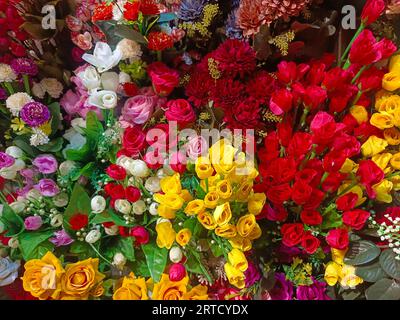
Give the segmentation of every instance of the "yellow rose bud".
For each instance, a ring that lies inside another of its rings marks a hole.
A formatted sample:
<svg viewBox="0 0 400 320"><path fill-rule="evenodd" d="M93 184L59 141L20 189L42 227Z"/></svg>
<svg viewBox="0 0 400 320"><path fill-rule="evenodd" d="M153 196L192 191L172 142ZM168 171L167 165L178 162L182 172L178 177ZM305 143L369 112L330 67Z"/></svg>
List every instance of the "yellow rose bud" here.
<svg viewBox="0 0 400 320"><path fill-rule="evenodd" d="M213 192L209 192L205 197L204 202L206 208L211 209L215 209L218 204L219 198L220 200L218 193L215 191L211 191Z"/></svg>
<svg viewBox="0 0 400 320"><path fill-rule="evenodd" d="M392 182L385 179L386 180L383 180L379 183L373 186L373 189L376 193L376 199L381 202L387 203L391 203L393 199L392 198L391 194L390 194L393 188L393 184Z"/></svg>
<svg viewBox="0 0 400 320"><path fill-rule="evenodd" d="M373 114L370 120L371 125L372 125L382 130L390 128L394 126L394 119L393 115L383 111L382 112Z"/></svg>
<svg viewBox="0 0 400 320"><path fill-rule="evenodd" d="M387 94L377 99L375 106L376 110L380 112L386 112L393 115L400 107L400 96L397 95Z"/></svg>
<svg viewBox="0 0 400 320"><path fill-rule="evenodd" d="M203 157L199 157L196 161L195 168L196 173L199 178L203 180L209 178L214 174L214 170L208 158Z"/></svg>
<svg viewBox="0 0 400 320"><path fill-rule="evenodd" d="M176 234L170 221L164 221L162 222L157 224L156 229L157 234L157 238L156 241L159 248L164 248L171 249L172 246L175 241L176 237Z"/></svg>
<svg viewBox="0 0 400 320"><path fill-rule="evenodd" d="M333 248L331 250L332 258L333 262L334 262L340 265L343 265L344 261L344 258L347 252L347 248L346 250L341 250Z"/></svg>
<svg viewBox="0 0 400 320"><path fill-rule="evenodd" d="M226 263L224 267L225 271L226 274L230 284L238 288L239 289L243 289L245 286L245 277L244 273L234 267L229 263Z"/></svg>
<svg viewBox="0 0 400 320"><path fill-rule="evenodd" d="M324 278L328 285L330 286L334 286L338 282L341 266L334 262L329 262L326 267L325 272Z"/></svg>
<svg viewBox="0 0 400 320"><path fill-rule="evenodd" d="M189 202L194 199L193 198L189 191L185 189L186 190L182 190L182 191L179 195L184 201L185 202Z"/></svg>
<svg viewBox="0 0 400 320"><path fill-rule="evenodd" d="M396 170L400 170L400 152L395 154L394 154L391 159L390 161L390 165Z"/></svg>
<svg viewBox="0 0 400 320"><path fill-rule="evenodd" d="M350 108L350 114L355 118L359 125L360 125L363 123L367 122L369 117L368 112L364 106L356 105Z"/></svg>
<svg viewBox="0 0 400 320"><path fill-rule="evenodd" d="M232 195L233 191L229 181L225 180L223 180L219 182L216 187L216 191L220 198L223 199L229 199Z"/></svg>
<svg viewBox="0 0 400 320"><path fill-rule="evenodd" d="M187 276L181 280L176 282L171 281L168 274L163 274L161 279L159 283L155 284L153 289L152 300L183 300L184 295L187 293L187 287L189 280Z"/></svg>
<svg viewBox="0 0 400 320"><path fill-rule="evenodd" d="M266 195L263 193L254 193L249 199L248 205L248 209L249 213L256 215L256 216L259 215L262 211L265 205L266 201Z"/></svg>
<svg viewBox="0 0 400 320"><path fill-rule="evenodd" d="M372 157L372 161L379 167L383 170L385 170L387 167L391 158L392 158L392 154L388 153L382 153Z"/></svg>
<svg viewBox="0 0 400 320"><path fill-rule="evenodd" d="M183 207L184 203L184 199L183 199L177 194L164 194L166 195L159 194L155 194L153 197L155 201L159 202L159 203L164 205L171 209L175 210L179 210Z"/></svg>
<svg viewBox="0 0 400 320"><path fill-rule="evenodd" d="M197 215L202 212L205 211L205 205L203 200L197 199L190 202L189 202L184 211L187 215Z"/></svg>
<svg viewBox="0 0 400 320"><path fill-rule="evenodd" d="M262 231L259 225L258 224L257 222L255 226L253 229L249 235L248 234L248 239L250 240L254 240L259 239L262 235Z"/></svg>
<svg viewBox="0 0 400 320"><path fill-rule="evenodd" d="M383 139L379 138L375 136L370 136L366 142L361 146L361 149L363 156L369 158L385 150L385 149L388 145L387 141Z"/></svg>
<svg viewBox="0 0 400 320"><path fill-rule="evenodd" d="M213 166L217 173L226 175L230 173L235 169L234 156L238 150L232 146L230 142L226 139L222 139L214 144L209 150L210 159Z"/></svg>
<svg viewBox="0 0 400 320"><path fill-rule="evenodd" d="M363 189L358 185L356 186L355 186L351 189L347 191L347 192L343 194L353 193L357 194L358 198L358 200L356 204L356 207L360 206L362 204L366 201L366 197L363 197ZM338 194L342 194L349 186L349 184L344 184L340 186L338 190Z"/></svg>
<svg viewBox="0 0 400 320"><path fill-rule="evenodd" d="M340 278L341 276L340 282L341 286L345 288L354 288L358 285L362 283L363 283L363 279L355 275L355 268L354 266L344 265L341 270Z"/></svg>
<svg viewBox="0 0 400 320"><path fill-rule="evenodd" d="M177 210L172 209L169 207L163 204L160 204L158 207L157 211L159 216L164 218L167 219L175 219Z"/></svg>
<svg viewBox="0 0 400 320"><path fill-rule="evenodd" d="M390 61L389 68L390 73L391 72L400 72L400 54L394 56L393 55Z"/></svg>
<svg viewBox="0 0 400 320"><path fill-rule="evenodd" d="M250 180L246 180L242 182L236 194L236 199L240 201L246 201L248 198L250 194L253 189L253 182Z"/></svg>
<svg viewBox="0 0 400 320"><path fill-rule="evenodd" d="M179 245L183 247L187 245L191 239L192 235L192 233L189 229L185 228L185 229L180 230L176 236L176 241Z"/></svg>
<svg viewBox="0 0 400 320"><path fill-rule="evenodd" d="M400 72L398 71L392 71L394 72L390 72L384 75L382 83L382 86L385 90L393 92L394 91L398 90L400 87Z"/></svg>
<svg viewBox="0 0 400 320"><path fill-rule="evenodd" d="M347 158L345 162L340 170L341 173L349 173L354 171L357 165L355 162L348 158Z"/></svg>
<svg viewBox="0 0 400 320"><path fill-rule="evenodd" d="M128 277L124 277L121 287L120 287L115 291L113 296L113 300L123 300L127 301L142 300L148 300L147 289L146 282L144 278L135 278L133 274Z"/></svg>
<svg viewBox="0 0 400 320"><path fill-rule="evenodd" d="M232 218L232 214L229 202L225 202L224 204L217 207L214 212L214 219L216 222L218 226L222 226L228 224Z"/></svg>
<svg viewBox="0 0 400 320"><path fill-rule="evenodd" d="M237 228L239 235L246 238L247 237L251 234L256 226L257 225L255 216L252 214L247 214L249 215L242 216L239 220L237 224Z"/></svg>
<svg viewBox="0 0 400 320"><path fill-rule="evenodd" d="M237 236L231 239L229 239L229 241L233 248L236 248L244 252L250 251L252 248L252 243L250 239L241 237L242 236L238 235Z"/></svg>
<svg viewBox="0 0 400 320"><path fill-rule="evenodd" d="M391 178L390 179L390 180L393 184L393 190L395 191L399 191L400 189L400 176L396 176Z"/></svg>
<svg viewBox="0 0 400 320"><path fill-rule="evenodd" d="M187 293L183 295L183 300L187 301L190 300L208 300L209 298L208 292L208 288L207 286L199 285L195 287L194 287Z"/></svg>
<svg viewBox="0 0 400 320"><path fill-rule="evenodd" d="M182 192L182 188L181 184L180 175L181 174L177 173L172 176L161 179L160 183L162 191L166 194L179 194Z"/></svg>
<svg viewBox="0 0 400 320"><path fill-rule="evenodd" d="M30 293L32 296L41 300L46 300L50 298L55 299L59 298L61 291L61 278L65 271L64 270L58 258L52 252L48 252L40 259L36 259L27 261L24 266L25 270L22 279L24 290Z"/></svg>
<svg viewBox="0 0 400 320"><path fill-rule="evenodd" d="M394 145L396 146L400 144L400 131L396 128L392 127L394 128L385 129L384 132L384 137L386 141L387 141L389 145Z"/></svg>
<svg viewBox="0 0 400 320"><path fill-rule="evenodd" d="M218 227L215 230L216 235L223 238L230 239L236 237L237 233L237 229L236 228L234 225L226 224L226 225Z"/></svg>
<svg viewBox="0 0 400 320"><path fill-rule="evenodd" d="M199 213L197 217L199 222L208 230L214 230L217 226L217 225L214 218L210 213L206 212Z"/></svg>
<svg viewBox="0 0 400 320"><path fill-rule="evenodd" d="M245 272L248 268L248 262L243 252L239 250L234 248L231 252L228 253L228 259L230 264L235 268L243 272Z"/></svg>

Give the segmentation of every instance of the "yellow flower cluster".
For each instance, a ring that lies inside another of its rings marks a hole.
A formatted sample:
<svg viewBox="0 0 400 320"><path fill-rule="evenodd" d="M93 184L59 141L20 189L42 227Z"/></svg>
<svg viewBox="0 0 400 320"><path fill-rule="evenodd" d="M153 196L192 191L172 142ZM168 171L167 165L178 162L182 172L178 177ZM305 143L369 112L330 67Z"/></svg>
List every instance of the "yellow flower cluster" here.
<svg viewBox="0 0 400 320"><path fill-rule="evenodd" d="M75 263L66 265L65 270L61 263L53 253L49 252L40 259L29 260L25 265L25 271L22 278L24 290L28 292L33 296L41 300L53 299L56 300L86 300L90 297L99 297L103 295L104 289L102 285L102 281L106 276L98 271L99 259L89 259Z"/></svg>
<svg viewBox="0 0 400 320"><path fill-rule="evenodd" d="M400 89L400 55L397 55L392 57L389 67L389 73L386 74L383 79L383 88L388 91L392 92L397 90Z"/></svg>
<svg viewBox="0 0 400 320"><path fill-rule="evenodd" d="M354 289L359 284L363 283L363 279L355 274L355 267L348 265L344 264L344 258L346 251L332 248L332 261L327 264L325 270L325 280L329 286L335 286L338 281L343 288L350 288Z"/></svg>

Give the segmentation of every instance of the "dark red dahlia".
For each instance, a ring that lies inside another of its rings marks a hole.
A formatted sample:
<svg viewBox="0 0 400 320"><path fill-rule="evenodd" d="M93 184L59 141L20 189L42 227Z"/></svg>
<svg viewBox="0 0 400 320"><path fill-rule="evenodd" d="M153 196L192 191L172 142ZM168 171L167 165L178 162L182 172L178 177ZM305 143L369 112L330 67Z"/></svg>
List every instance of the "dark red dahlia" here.
<svg viewBox="0 0 400 320"><path fill-rule="evenodd" d="M215 81L211 78L208 72L198 72L197 67L194 73L191 75L190 80L186 86L185 93L189 100L195 107L199 108L206 105L208 103L209 99L210 92L215 85Z"/></svg>
<svg viewBox="0 0 400 320"><path fill-rule="evenodd" d="M245 96L245 87L240 81L236 81L232 79L222 79L217 81L215 86L210 94L211 98L214 102L216 107L227 109L231 109L235 105L244 100Z"/></svg>
<svg viewBox="0 0 400 320"><path fill-rule="evenodd" d="M163 32L151 32L148 36L148 47L150 50L157 51L162 51L169 48L173 47L174 43L173 38L169 35Z"/></svg>

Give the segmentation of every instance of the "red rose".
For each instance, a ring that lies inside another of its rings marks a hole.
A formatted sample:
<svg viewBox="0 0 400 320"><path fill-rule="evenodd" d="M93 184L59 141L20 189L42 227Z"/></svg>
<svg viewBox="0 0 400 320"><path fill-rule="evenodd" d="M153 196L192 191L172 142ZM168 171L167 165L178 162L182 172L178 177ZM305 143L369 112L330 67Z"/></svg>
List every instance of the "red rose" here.
<svg viewBox="0 0 400 320"><path fill-rule="evenodd" d="M137 188L132 186L128 186L125 190L126 199L131 202L134 203L140 200L141 196L141 191Z"/></svg>
<svg viewBox="0 0 400 320"><path fill-rule="evenodd" d="M125 130L122 142L124 153L124 154L128 155L132 157L137 157L144 148L145 146L146 140L146 136L142 130L140 128L136 127L132 127L125 129Z"/></svg>
<svg viewBox="0 0 400 320"><path fill-rule="evenodd" d="M196 117L194 111L192 107L188 101L184 99L179 99L175 100L172 100L168 102L166 106L168 109L165 113L166 117L168 121L175 121L181 126L185 126L192 123L196 120Z"/></svg>
<svg viewBox="0 0 400 320"><path fill-rule="evenodd" d="M132 228L130 232L130 235L134 237L135 237L136 245L144 245L148 243L149 241L149 233L144 227L140 226L135 226L137 227Z"/></svg>
<svg viewBox="0 0 400 320"><path fill-rule="evenodd" d="M347 248L349 244L349 238L348 231L345 229L334 229L329 231L328 235L326 237L327 242L331 247L336 249L343 250Z"/></svg>
<svg viewBox="0 0 400 320"><path fill-rule="evenodd" d="M347 176L338 172L336 173L330 173L323 183L322 184L322 190L325 192L329 192L331 193L337 191L340 186L342 182L346 177Z"/></svg>
<svg viewBox="0 0 400 320"><path fill-rule="evenodd" d="M108 183L105 187L104 189L107 195L113 199L113 200L124 199L125 199L125 191L122 185L112 183Z"/></svg>
<svg viewBox="0 0 400 320"><path fill-rule="evenodd" d="M346 85L341 88L341 89L334 92L330 94L329 112L332 114L336 112L337 113L339 113L343 111L354 96L358 91L357 87L354 85Z"/></svg>
<svg viewBox="0 0 400 320"><path fill-rule="evenodd" d="M273 203L277 205L282 205L284 202L289 200L291 196L291 188L288 182L280 185L271 187L267 192L267 196L269 200Z"/></svg>
<svg viewBox="0 0 400 320"><path fill-rule="evenodd" d="M309 255L315 253L320 246L320 240L314 236L313 236L311 232L307 231L303 236L303 237L301 241L301 245Z"/></svg>
<svg viewBox="0 0 400 320"><path fill-rule="evenodd" d="M325 196L325 193L318 189L314 189L307 203L303 205L303 209L306 210L314 210L319 207Z"/></svg>
<svg viewBox="0 0 400 320"><path fill-rule="evenodd" d="M351 210L354 208L357 203L358 199L358 195L354 193L350 192L340 197L336 200L336 205L338 210L342 211L346 211Z"/></svg>
<svg viewBox="0 0 400 320"><path fill-rule="evenodd" d="M313 191L313 188L304 182L300 181L298 181L293 185L292 190L292 197L291 197L294 202L299 205L303 205L308 202Z"/></svg>
<svg viewBox="0 0 400 320"><path fill-rule="evenodd" d="M297 68L296 63L292 62L283 61L278 64L277 69L278 67L278 71L276 75L279 81L288 84L296 80L297 76Z"/></svg>
<svg viewBox="0 0 400 320"><path fill-rule="evenodd" d="M179 73L176 71L167 67L166 65L161 62L154 62L148 66L147 71L149 76L151 80L155 91L158 95L162 96L166 96L170 95L175 88L179 85Z"/></svg>
<svg viewBox="0 0 400 320"><path fill-rule="evenodd" d="M286 210L283 206L275 208L273 208L269 205L264 209L266 212L266 218L270 221L276 222L280 222L285 221L288 216L288 212Z"/></svg>
<svg viewBox="0 0 400 320"><path fill-rule="evenodd" d="M120 181L125 179L127 175L126 170L122 167L118 165L112 164L106 169L106 173L113 179L117 181Z"/></svg>
<svg viewBox="0 0 400 320"><path fill-rule="evenodd" d="M370 216L370 213L364 210L358 209L351 211L347 211L343 213L343 223L351 227L356 230L361 230Z"/></svg>
<svg viewBox="0 0 400 320"><path fill-rule="evenodd" d="M370 91L373 90L380 90L382 87L382 80L385 73L381 70L380 70L375 67L373 67L363 72L358 82L360 89L364 92Z"/></svg>
<svg viewBox="0 0 400 320"><path fill-rule="evenodd" d="M385 8L385 1L381 0L368 0L364 6L361 16L362 23L366 26L367 26L375 22L380 16L383 12Z"/></svg>
<svg viewBox="0 0 400 320"><path fill-rule="evenodd" d="M139 9L140 1L135 1L133 2L127 2L124 6L124 17L126 20L135 21L138 19ZM111 5L109 5L110 8L114 7Z"/></svg>
<svg viewBox="0 0 400 320"><path fill-rule="evenodd" d="M325 102L327 98L327 94L326 90L319 86L311 86L307 87L303 96L303 101L306 108L310 110L314 110L318 108L319 106Z"/></svg>
<svg viewBox="0 0 400 320"><path fill-rule="evenodd" d="M84 214L77 213L71 217L69 221L70 227L71 229L75 231L79 231L80 230L88 225L88 216Z"/></svg>
<svg viewBox="0 0 400 320"><path fill-rule="evenodd" d="M292 109L293 105L293 96L291 92L287 89L281 89L276 91L272 94L272 96L270 102L270 108L272 112L276 115L282 115L283 113L287 113Z"/></svg>
<svg viewBox="0 0 400 320"><path fill-rule="evenodd" d="M311 130L313 134L313 139L316 144L326 145L330 143L334 138L336 134L337 126L336 122L332 116L325 112L320 111L316 114L311 123Z"/></svg>
<svg viewBox="0 0 400 320"><path fill-rule="evenodd" d="M342 151L338 150L338 151L334 150L327 153L323 159L323 167L326 172L333 173L337 173L342 167L346 160L347 156Z"/></svg>
<svg viewBox="0 0 400 320"><path fill-rule="evenodd" d="M316 170L307 168L296 173L295 180L297 181L301 181L314 187L316 187L319 183L315 178L318 176L318 172ZM316 183L317 185L313 185Z"/></svg>
<svg viewBox="0 0 400 320"><path fill-rule="evenodd" d="M287 147L289 144L292 138L293 132L293 126L291 122L289 121L284 121L280 123L278 123L277 128L277 132L280 144L285 147Z"/></svg>
<svg viewBox="0 0 400 320"><path fill-rule="evenodd" d="M288 154L293 157L297 159L298 159L305 156L312 148L312 138L311 134L302 132L298 132L293 135L293 136L289 144L288 150Z"/></svg>
<svg viewBox="0 0 400 320"><path fill-rule="evenodd" d="M373 185L377 184L383 180L385 176L384 171L379 167L371 160L363 160L359 162L359 168L356 175L360 177L360 182L365 186L367 194L372 199L376 197L376 192L372 188Z"/></svg>
<svg viewBox="0 0 400 320"><path fill-rule="evenodd" d="M299 244L301 241L304 234L304 228L303 224L298 223L294 223L292 224L284 224L281 229L281 233L283 237L282 241L285 246L289 247L293 247Z"/></svg>
<svg viewBox="0 0 400 320"><path fill-rule="evenodd" d="M314 210L303 210L301 213L300 217L303 223L307 225L314 226L320 225L321 224L323 220L322 216L318 211Z"/></svg>

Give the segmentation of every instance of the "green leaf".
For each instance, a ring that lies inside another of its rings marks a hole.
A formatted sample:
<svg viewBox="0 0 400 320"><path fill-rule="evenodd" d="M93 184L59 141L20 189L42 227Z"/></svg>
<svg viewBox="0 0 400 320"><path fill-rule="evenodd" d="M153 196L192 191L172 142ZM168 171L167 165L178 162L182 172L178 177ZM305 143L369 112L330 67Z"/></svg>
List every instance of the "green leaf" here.
<svg viewBox="0 0 400 320"><path fill-rule="evenodd" d="M38 259L42 257L43 253L45 253L52 250L53 246L48 240L49 238L53 236L54 232L53 230L48 230L46 231L24 232L18 236L18 238L20 245L21 252L23 256L24 260Z"/></svg>
<svg viewBox="0 0 400 320"><path fill-rule="evenodd" d="M96 214L93 219L91 219L90 223L93 224L97 225L98 224L102 224L108 222L113 222L113 220L109 213L107 212L102 212L104 213Z"/></svg>
<svg viewBox="0 0 400 320"><path fill-rule="evenodd" d="M117 36L121 38L129 39L141 44L146 44L147 42L143 35L132 28L129 27L125 25L117 25L114 32L115 36Z"/></svg>
<svg viewBox="0 0 400 320"><path fill-rule="evenodd" d="M133 244L134 242L132 238L130 237L126 238L121 238L119 241L118 247L121 251L121 253L125 256L127 260L132 262L135 261L135 252Z"/></svg>
<svg viewBox="0 0 400 320"><path fill-rule="evenodd" d="M346 291L341 294L341 296L342 296L344 300L354 300L358 297L360 296L361 292L352 290L350 291Z"/></svg>
<svg viewBox="0 0 400 320"><path fill-rule="evenodd" d="M204 230L203 227L196 217L191 217L191 218L186 220L184 223L183 227L188 229L192 232L192 236L195 237L196 237Z"/></svg>
<svg viewBox="0 0 400 320"><path fill-rule="evenodd" d="M368 263L372 261L379 256L380 250L373 242L361 240L363 241L359 241L350 243L349 249L344 259L344 262L349 265L357 266L362 265Z"/></svg>
<svg viewBox="0 0 400 320"><path fill-rule="evenodd" d="M22 232L24 231L24 222L22 218L14 212L8 204L3 204L3 209L1 214L0 215L0 219L3 223L5 226L6 231L7 229L6 237L13 237L18 235Z"/></svg>
<svg viewBox="0 0 400 320"><path fill-rule="evenodd" d="M117 226L128 227L132 227L135 225L131 224L126 224L126 221L117 214L112 210L109 210L108 212L112 220Z"/></svg>
<svg viewBox="0 0 400 320"><path fill-rule="evenodd" d="M39 153L39 151L34 149L30 144L29 141L29 137L25 135L21 135L23 136L19 136L14 139L13 144L18 147L22 150L28 155L33 158L36 157Z"/></svg>
<svg viewBox="0 0 400 320"><path fill-rule="evenodd" d="M217 243L215 241L213 245L211 242L211 240L209 240L209 244L212 254L216 257L221 257L224 253L223 248Z"/></svg>
<svg viewBox="0 0 400 320"><path fill-rule="evenodd" d="M135 270L135 275L138 276L146 278L150 278L151 277L151 273L149 269L145 260L143 259L139 259L141 260L137 260L133 265L133 268L131 269Z"/></svg>
<svg viewBox="0 0 400 320"><path fill-rule="evenodd" d="M367 289L366 289L365 293L367 300L399 300L400 298L400 284L396 283L396 281L392 279L390 279L384 278L386 279L382 279L375 283Z"/></svg>
<svg viewBox="0 0 400 320"><path fill-rule="evenodd" d="M70 231L69 219L76 214L80 214L89 215L91 211L91 200L83 187L78 183L76 183L72 192L69 203L68 207L66 209L64 216L64 227Z"/></svg>
<svg viewBox="0 0 400 320"><path fill-rule="evenodd" d="M98 138L99 140L100 135L104 133L104 130L102 124L99 120L95 112L91 111L87 114L86 121L86 128L81 129L84 131L88 141L95 142L97 146L97 144Z"/></svg>
<svg viewBox="0 0 400 320"><path fill-rule="evenodd" d="M364 281L368 282L372 282L372 283L384 278L388 276L386 274L384 271L381 267L379 263L380 262L374 262L374 263L366 265L356 267L356 271L355 272L357 276L361 277Z"/></svg>
<svg viewBox="0 0 400 320"><path fill-rule="evenodd" d="M89 258L94 257L97 255L96 254L89 244L85 242L77 241L76 241L71 245L70 250L70 252L74 254L78 255L79 260L83 260Z"/></svg>
<svg viewBox="0 0 400 320"><path fill-rule="evenodd" d="M96 168L96 164L93 162L91 162L87 164L80 170L80 174L81 176L90 177L93 173Z"/></svg>
<svg viewBox="0 0 400 320"><path fill-rule="evenodd" d="M160 248L155 244L148 244L141 247L145 255L148 268L150 272L152 278L155 283L159 282L167 264L168 250L164 248Z"/></svg>
<svg viewBox="0 0 400 320"><path fill-rule="evenodd" d="M188 271L204 275L207 279L209 283L213 283L213 281L206 267L203 265L202 260L200 256L200 253L192 249L187 248L189 249L188 254L187 252L188 258L186 264Z"/></svg>
<svg viewBox="0 0 400 320"><path fill-rule="evenodd" d="M400 261L396 259L396 254L390 249L386 249L388 250L383 251L379 259L379 262L383 269L388 275L397 280L400 280Z"/></svg>
<svg viewBox="0 0 400 320"><path fill-rule="evenodd" d="M66 152L66 159L71 161L86 162L90 160L93 156L94 148L93 150L87 142L83 147L77 150L72 149L68 149Z"/></svg>
<svg viewBox="0 0 400 320"><path fill-rule="evenodd" d="M343 225L342 216L336 211L338 210L330 210L327 214L323 215L323 219L324 218L322 225L321 223L321 229L324 230L332 229L341 227Z"/></svg>
<svg viewBox="0 0 400 320"><path fill-rule="evenodd" d="M51 124L51 128L52 134L55 134L58 130L60 126L61 122L61 115L60 106L58 102L51 103L48 107L51 113L52 117Z"/></svg>
<svg viewBox="0 0 400 320"><path fill-rule="evenodd" d="M48 144L36 147L41 151L44 152L46 152L56 153L62 150L64 142L64 139L60 137L50 141Z"/></svg>

